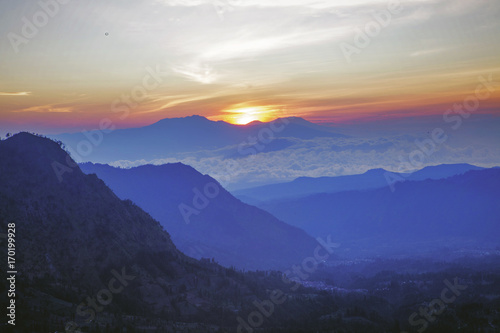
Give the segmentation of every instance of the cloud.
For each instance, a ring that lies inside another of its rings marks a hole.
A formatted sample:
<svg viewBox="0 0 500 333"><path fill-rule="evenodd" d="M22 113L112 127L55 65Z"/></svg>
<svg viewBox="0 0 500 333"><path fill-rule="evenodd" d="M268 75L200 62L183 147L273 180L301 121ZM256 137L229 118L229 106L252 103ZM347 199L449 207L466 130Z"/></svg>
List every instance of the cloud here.
<svg viewBox="0 0 500 333"><path fill-rule="evenodd" d="M344 38L349 35L352 31L351 27L342 26L332 28L301 31L289 34L284 34L272 36L263 36L243 39L239 38L227 41L214 46L203 53L200 58L208 61L220 61L232 59L253 57L273 51L281 50L296 47L303 47L308 45L321 43L330 40Z"/></svg>
<svg viewBox="0 0 500 333"><path fill-rule="evenodd" d="M0 96L28 96L32 94L31 92L0 92Z"/></svg>
<svg viewBox="0 0 500 333"><path fill-rule="evenodd" d="M200 65L191 65L189 66L173 67L172 70L176 73L185 78L192 81L204 84L209 84L213 83L217 80L218 76L214 69L207 65L202 66Z"/></svg>
<svg viewBox="0 0 500 333"><path fill-rule="evenodd" d="M58 105L48 104L50 105L35 106L27 108L15 110L11 111L14 113L23 113L27 112L42 113L69 113L73 112L73 107L69 106Z"/></svg>
<svg viewBox="0 0 500 333"><path fill-rule="evenodd" d="M170 6L184 6L191 7L209 4L221 6L236 7L297 7L322 8L364 6L385 5L389 2L386 0L337 0L333 1L325 0L275 0L271 1L267 0L157 0L157 2ZM436 2L436 0L406 0L405 3L413 3Z"/></svg>
<svg viewBox="0 0 500 333"><path fill-rule="evenodd" d="M411 52L410 57L414 57L425 56L435 54L439 54L449 49L445 48L436 48L434 49L420 50L412 53Z"/></svg>
<svg viewBox="0 0 500 333"><path fill-rule="evenodd" d="M65 100L69 82L75 82L76 94L86 94L85 99L72 101L74 106L72 121L78 125L86 108L86 118L98 122L110 109L111 102L137 85L145 74L145 68L162 64L170 69L161 86L149 94L151 98L132 111L133 115L123 126L129 126L133 121L143 124L168 116L185 116L195 113L222 118L222 110L233 104L251 101L261 105L285 105L291 114L310 118L321 117L329 121L391 115L392 110L411 110L412 114L425 114L428 104L439 105L455 99L460 100L467 84L474 90L477 79L476 72L498 72L499 1L402 0L403 11L393 17L391 23L354 55L355 62L349 67L340 47L343 42L351 44L358 40L356 28L363 29L371 22L376 11L387 9L390 0L150 0L142 2L112 0L98 3L79 2L60 14L57 19L66 30L49 29L30 45L22 57L16 57L6 38L0 52L8 66L2 69L0 98L5 102L0 113L0 123L8 117L27 117L29 112L37 112L41 119L45 113L66 112L70 117L69 108L38 105ZM0 27L7 31L18 21L25 8L36 9L36 3L20 0L13 7L19 15L3 15ZM21 89L46 92L35 101L34 95ZM39 122L49 125L56 117L45 117ZM225 7L223 20L218 15L217 6ZM99 20L88 21L96 13L100 13ZM42 73L36 64L40 61L44 63Z"/></svg>
<svg viewBox="0 0 500 333"><path fill-rule="evenodd" d="M428 138L424 135L401 135L372 138L318 138L310 140L293 139L285 148L256 155L241 157L230 153L231 149L238 150L234 147L228 147L215 151L179 154L163 159L132 161L117 161L111 164L118 167L130 168L146 164L184 163L193 167L204 174L208 174L218 180L221 184L229 189L233 189L256 186L265 184L290 181L299 177L315 177L360 174L372 169L379 168L396 171L400 168L402 159L408 161L411 153L418 149L415 143L416 139L423 140ZM460 140L455 141L453 138L438 147L437 151L426 158L418 168L430 165L436 165L446 163L468 163L488 167L500 165L500 147L484 142L472 142L463 146Z"/></svg>

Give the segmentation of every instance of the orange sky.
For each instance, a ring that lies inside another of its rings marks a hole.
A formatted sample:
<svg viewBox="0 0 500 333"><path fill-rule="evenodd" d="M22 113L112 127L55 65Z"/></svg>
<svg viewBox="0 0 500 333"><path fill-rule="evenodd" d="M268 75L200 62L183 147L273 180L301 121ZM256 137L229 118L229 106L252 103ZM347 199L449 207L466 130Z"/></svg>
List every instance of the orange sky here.
<svg viewBox="0 0 500 333"><path fill-rule="evenodd" d="M221 9L204 0L140 2L111 0L99 3L71 2L60 7L32 36L26 36L26 18L29 22L43 9L35 2L25 0L0 4L0 27L9 33L0 42L0 133L24 129L50 133L98 128L100 120L110 118L118 128L146 125L167 117L182 117L194 114L241 124L254 120L265 121L284 116L300 116L315 122L350 122L363 119L441 114L474 93L482 77L491 77L492 94L480 102L478 113L500 114L500 78L500 25L498 21L500 5L497 1L466 1L424 0L402 1L400 7L392 10L386 1L368 0L326 2L305 0L236 2ZM360 44L360 33L374 26L385 12L388 24L374 31ZM346 55L346 45L357 50Z"/></svg>

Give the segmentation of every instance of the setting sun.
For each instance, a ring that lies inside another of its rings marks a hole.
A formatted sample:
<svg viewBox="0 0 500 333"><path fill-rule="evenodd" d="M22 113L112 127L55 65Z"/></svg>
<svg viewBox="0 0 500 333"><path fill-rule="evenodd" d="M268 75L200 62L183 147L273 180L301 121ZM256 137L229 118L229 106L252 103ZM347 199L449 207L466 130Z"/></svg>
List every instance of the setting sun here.
<svg viewBox="0 0 500 333"><path fill-rule="evenodd" d="M272 120L275 118L276 109L272 106L257 106L253 107L244 107L229 109L224 111L227 115L223 117L223 120L230 123L238 125L245 125L250 123L254 121L260 121L264 122Z"/></svg>

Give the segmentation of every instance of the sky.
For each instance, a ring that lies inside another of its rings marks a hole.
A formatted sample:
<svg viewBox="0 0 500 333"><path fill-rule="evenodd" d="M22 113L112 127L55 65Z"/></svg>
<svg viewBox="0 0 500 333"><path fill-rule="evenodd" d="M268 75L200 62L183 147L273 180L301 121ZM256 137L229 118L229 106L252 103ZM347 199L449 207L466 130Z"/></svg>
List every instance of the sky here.
<svg viewBox="0 0 500 333"><path fill-rule="evenodd" d="M443 115L446 110L472 96L481 80L500 81L500 2L496 0L413 0L401 1L363 0L113 0L90 1L81 0L2 1L0 7L0 134L25 130L48 134L95 129L107 118L118 128L145 126L164 118L182 117L198 114L210 119L242 124L255 120L266 121L285 116L298 116L314 122L330 125L365 123ZM500 115L500 89L492 89L475 112L495 117Z"/></svg>

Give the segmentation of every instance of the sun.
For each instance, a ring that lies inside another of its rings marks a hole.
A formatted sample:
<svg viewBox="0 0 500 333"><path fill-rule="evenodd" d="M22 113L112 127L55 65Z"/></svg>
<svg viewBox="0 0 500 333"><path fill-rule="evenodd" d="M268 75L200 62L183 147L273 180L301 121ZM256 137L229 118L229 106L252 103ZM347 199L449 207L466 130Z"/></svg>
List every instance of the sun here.
<svg viewBox="0 0 500 333"><path fill-rule="evenodd" d="M245 125L251 122L259 120L258 116L251 114L241 114L240 116L239 114L235 120L235 124L241 125Z"/></svg>
<svg viewBox="0 0 500 333"><path fill-rule="evenodd" d="M229 113L224 120L233 124L240 125L245 125L250 123L254 121L260 121L264 122L272 120L272 116L276 109L268 106L256 106L254 107L248 107L236 108L223 111Z"/></svg>
<svg viewBox="0 0 500 333"><path fill-rule="evenodd" d="M234 118L234 123L240 125L245 125L253 121L256 121L261 119L264 110L258 107L247 107L249 108L244 108L233 110L231 110L235 113Z"/></svg>

